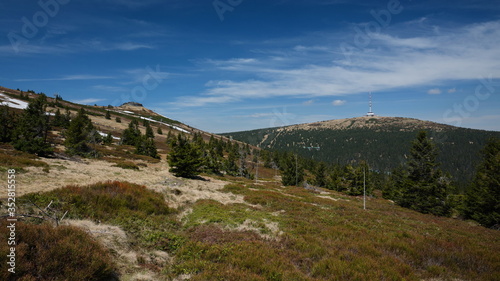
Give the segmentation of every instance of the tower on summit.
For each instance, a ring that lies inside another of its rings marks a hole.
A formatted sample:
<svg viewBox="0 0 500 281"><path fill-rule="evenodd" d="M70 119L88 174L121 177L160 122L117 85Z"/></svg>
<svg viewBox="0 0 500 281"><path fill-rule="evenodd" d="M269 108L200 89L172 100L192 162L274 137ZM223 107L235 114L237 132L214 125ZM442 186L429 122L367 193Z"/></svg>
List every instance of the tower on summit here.
<svg viewBox="0 0 500 281"><path fill-rule="evenodd" d="M370 91L369 96L369 110L366 115L367 116L375 116L374 112L372 110L372 95Z"/></svg>

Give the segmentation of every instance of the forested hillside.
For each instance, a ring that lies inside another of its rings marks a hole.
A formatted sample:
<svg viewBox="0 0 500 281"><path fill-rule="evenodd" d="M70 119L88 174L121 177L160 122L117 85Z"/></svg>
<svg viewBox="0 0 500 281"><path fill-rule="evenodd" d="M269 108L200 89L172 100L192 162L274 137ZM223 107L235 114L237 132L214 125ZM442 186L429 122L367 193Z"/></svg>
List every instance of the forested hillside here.
<svg viewBox="0 0 500 281"><path fill-rule="evenodd" d="M258 145L262 148L294 152L304 157L335 164L357 163L362 160L366 160L372 169L384 172L390 171L406 161L411 142L419 130L426 130L433 141L437 144L439 152L438 159L444 172L450 173L453 179L461 185L471 179L475 168L480 160L479 152L490 137L500 137L500 132L486 131L462 128L413 119L403 118L379 117L370 118L366 117L337 120L275 128L261 129L223 134L253 145Z"/></svg>

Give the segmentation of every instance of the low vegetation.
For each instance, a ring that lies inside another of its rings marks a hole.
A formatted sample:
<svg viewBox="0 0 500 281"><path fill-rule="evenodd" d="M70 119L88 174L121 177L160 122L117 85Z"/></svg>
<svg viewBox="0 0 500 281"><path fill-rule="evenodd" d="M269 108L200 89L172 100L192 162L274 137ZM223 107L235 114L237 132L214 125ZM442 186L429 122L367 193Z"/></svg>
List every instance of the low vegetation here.
<svg viewBox="0 0 500 281"><path fill-rule="evenodd" d="M13 147L9 145L4 144L0 146L0 170L6 171L8 169L14 169L18 172L22 172L28 167L43 167L44 172L49 172L50 168L48 164L42 161L38 160L36 156L31 154L20 151L16 151Z"/></svg>
<svg viewBox="0 0 500 281"><path fill-rule="evenodd" d="M56 280L118 280L117 269L109 252L82 230L78 228L67 226L54 227L49 224L28 224L21 222L16 222L16 261L15 274L8 273L7 256L9 249L8 243L0 243L0 280L39 280L43 281ZM10 230L5 227L0 227L0 236L2 241L6 241ZM3 219L2 226L8 223Z"/></svg>
<svg viewBox="0 0 500 281"><path fill-rule="evenodd" d="M237 184L229 184L221 191L244 197L245 203L229 204L225 205L213 200L200 200L191 205L192 210L181 216L167 206L162 195L135 184L116 182L107 182L89 186L69 186L49 192L22 196L21 201L29 200L42 207L53 201L52 207L61 211L69 210L69 218L97 220L122 227L131 238L130 247L160 250L175 256L173 263L159 268L150 265L165 281L187 273L194 280L432 280L498 280L500 259L496 253L500 250L500 239L496 232L467 222L421 214L395 205L384 199L369 198L367 211L363 209L360 197L347 196L334 192L315 193L298 187L281 187L275 184L255 185L248 181Z"/></svg>

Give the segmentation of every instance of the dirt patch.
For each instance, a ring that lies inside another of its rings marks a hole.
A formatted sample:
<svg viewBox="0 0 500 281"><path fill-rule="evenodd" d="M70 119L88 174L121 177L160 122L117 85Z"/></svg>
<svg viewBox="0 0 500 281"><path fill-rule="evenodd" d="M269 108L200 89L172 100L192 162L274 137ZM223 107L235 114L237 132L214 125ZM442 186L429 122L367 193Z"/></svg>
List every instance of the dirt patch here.
<svg viewBox="0 0 500 281"><path fill-rule="evenodd" d="M245 203L243 196L230 193L220 192L228 182L215 179L207 178L203 180L182 179L171 176L165 179L158 184L151 186L154 190L164 193L169 206L176 208L204 199L211 199L219 202L223 204Z"/></svg>
<svg viewBox="0 0 500 281"><path fill-rule="evenodd" d="M168 253L160 251L144 252L135 250L130 245L126 233L120 227L112 225L98 223L88 220L64 220L63 224L75 226L81 228L92 236L104 246L109 249L117 257L115 261L117 263L119 270L122 274L122 280L138 281L139 280L161 280L160 276L156 273L141 266L140 262L152 264L162 267L173 261Z"/></svg>
<svg viewBox="0 0 500 281"><path fill-rule="evenodd" d="M256 233L262 238L266 240L272 240L279 241L280 237L283 233L280 229L277 222L270 221L265 219L261 222L249 219L246 219L243 223L235 228L230 228L228 229L239 231L251 231Z"/></svg>
<svg viewBox="0 0 500 281"><path fill-rule="evenodd" d="M28 193L39 192L44 192L69 185L86 185L106 181L126 181L147 186L153 185L158 182L168 174L166 165L162 163L150 164L138 171L113 167L114 163L98 160L85 160L82 162L58 159L42 159L50 165L50 173L44 172L42 168L34 167L26 168L27 172L17 174L16 179L16 183L17 195L20 196ZM6 190L2 190L0 196L4 197Z"/></svg>

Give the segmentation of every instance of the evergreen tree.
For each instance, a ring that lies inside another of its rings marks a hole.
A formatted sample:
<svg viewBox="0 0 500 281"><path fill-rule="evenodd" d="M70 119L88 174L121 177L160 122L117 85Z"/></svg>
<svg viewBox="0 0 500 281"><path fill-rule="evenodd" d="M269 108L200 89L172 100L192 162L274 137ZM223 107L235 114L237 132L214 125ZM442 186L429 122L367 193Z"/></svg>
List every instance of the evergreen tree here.
<svg viewBox="0 0 500 281"><path fill-rule="evenodd" d="M402 196L398 203L402 206L424 213L430 213L443 216L449 214L450 208L447 199L450 187L449 182L447 178L438 167L439 165L436 160L437 156L437 150L433 142L427 136L425 130L418 133L417 138L413 141L408 162L408 176L406 181L395 188L402 190Z"/></svg>
<svg viewBox="0 0 500 281"><path fill-rule="evenodd" d="M139 136L136 144L136 148L135 153L141 155L149 156L155 158L159 158L157 151L156 145L153 138L150 138L145 135L141 136Z"/></svg>
<svg viewBox="0 0 500 281"><path fill-rule="evenodd" d="M158 126L157 130L157 134L162 135L163 135L163 132L160 126L159 128Z"/></svg>
<svg viewBox="0 0 500 281"><path fill-rule="evenodd" d="M0 128L0 142L9 142L13 139L12 138L14 127L14 119L7 105L0 105L0 124L3 124Z"/></svg>
<svg viewBox="0 0 500 281"><path fill-rule="evenodd" d="M243 151L243 149L239 151L239 164L238 173L240 177L248 178L250 179L254 177L249 173L249 172L247 168L246 159L247 155L247 151L245 148Z"/></svg>
<svg viewBox="0 0 500 281"><path fill-rule="evenodd" d="M326 170L326 165L324 162L320 162L317 166L314 172L315 179L314 180L314 184L317 186L321 187L325 187L326 185L326 174L325 176Z"/></svg>
<svg viewBox="0 0 500 281"><path fill-rule="evenodd" d="M113 141L113 137L112 137L111 133L108 133L106 137L103 139L103 143L107 145L111 145Z"/></svg>
<svg viewBox="0 0 500 281"><path fill-rule="evenodd" d="M297 155L291 154L284 154L284 158L281 162L282 178L282 185L289 186L298 185L303 182L304 178L304 170L297 158Z"/></svg>
<svg viewBox="0 0 500 281"><path fill-rule="evenodd" d="M145 134L147 138L154 138L154 133L152 127L151 127L149 122L147 123L146 124L146 132Z"/></svg>
<svg viewBox="0 0 500 281"><path fill-rule="evenodd" d="M186 138L179 134L178 134L177 138L172 140L170 144L171 148L171 151L167 158L168 162L170 166L170 170L175 176L180 177L192 178L196 176L200 173L200 169L204 160L201 157L201 151Z"/></svg>
<svg viewBox="0 0 500 281"><path fill-rule="evenodd" d="M239 154L232 150L228 153L228 155L227 159L224 160L224 169L227 174L233 176L238 176L239 170L239 169L236 163L239 157Z"/></svg>
<svg viewBox="0 0 500 281"><path fill-rule="evenodd" d="M20 118L19 122L15 131L14 142L14 146L16 149L41 156L46 156L53 153L53 151L50 145L47 141L48 132L50 128L49 117L46 113L47 99L45 95L41 94L35 99L29 102L28 106L24 111Z"/></svg>
<svg viewBox="0 0 500 281"><path fill-rule="evenodd" d="M109 110L106 110L106 112L105 119L111 120L109 119L111 119L111 115Z"/></svg>
<svg viewBox="0 0 500 281"><path fill-rule="evenodd" d="M409 182L408 179L408 173L404 166L401 165L392 171L388 181L385 184L383 188L382 193L383 198L395 201L396 202L401 202L402 198L403 192L409 188L405 185Z"/></svg>
<svg viewBox="0 0 500 281"><path fill-rule="evenodd" d="M65 116L60 111L58 108L53 119L52 124L53 126L57 127L68 128L70 121L70 115L68 110Z"/></svg>
<svg viewBox="0 0 500 281"><path fill-rule="evenodd" d="M134 118L129 124L128 128L123 131L122 138L122 144L136 146L140 140L141 134L139 127L138 121Z"/></svg>
<svg viewBox="0 0 500 281"><path fill-rule="evenodd" d="M221 170L223 169L222 164L222 159L223 158L218 155L216 150L210 146L210 143L208 149L204 151L204 163L205 171L212 174L221 175Z"/></svg>
<svg viewBox="0 0 500 281"><path fill-rule="evenodd" d="M121 123L121 118L117 116L115 119L115 120L117 123Z"/></svg>
<svg viewBox="0 0 500 281"><path fill-rule="evenodd" d="M166 141L167 144L171 144L169 143L174 140L174 137L171 131L169 130L167 134Z"/></svg>
<svg viewBox="0 0 500 281"><path fill-rule="evenodd" d="M500 139L494 138L488 141L482 151L483 160L477 169L474 179L467 193L465 213L466 218L469 218L477 221L483 225L483 226L490 227L500 228Z"/></svg>
<svg viewBox="0 0 500 281"><path fill-rule="evenodd" d="M85 110L81 108L78 113L76 117L72 119L67 130L64 132L65 140L64 144L66 147L66 152L72 155L89 156L96 156L95 152L89 145L89 143L97 143L101 141L101 138L97 131L94 127L90 119L86 114Z"/></svg>

